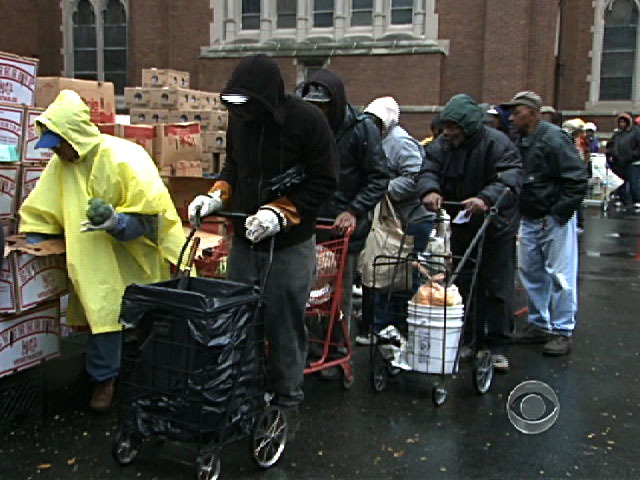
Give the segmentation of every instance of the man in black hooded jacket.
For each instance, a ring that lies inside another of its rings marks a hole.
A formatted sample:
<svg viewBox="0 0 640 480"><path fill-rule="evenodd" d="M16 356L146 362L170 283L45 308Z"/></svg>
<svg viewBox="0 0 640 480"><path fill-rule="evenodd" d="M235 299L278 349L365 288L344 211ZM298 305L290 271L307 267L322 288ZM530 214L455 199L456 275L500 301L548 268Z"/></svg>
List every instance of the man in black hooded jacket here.
<svg viewBox="0 0 640 480"><path fill-rule="evenodd" d="M319 216L336 219L333 228L340 233L344 233L349 228L353 229L350 241L348 261L343 278L343 317L347 322L351 322L352 300L352 287L359 255L363 248L371 228L372 220L371 215L376 205L386 193L390 178L380 132L371 117L361 113L348 103L343 82L335 73L324 68L315 72L302 87L300 92L304 100L314 104L324 113L334 134L338 148L340 163L340 177L338 189L322 207ZM333 329L336 334L341 335L341 328ZM332 376L325 373L325 378Z"/></svg>
<svg viewBox="0 0 640 480"><path fill-rule="evenodd" d="M483 221L483 215L490 207L494 206L506 188L507 193L498 206L500 214L499 221L491 224L486 233L476 292L478 303L476 322L476 338L481 342L488 341L498 346L510 336L513 310L512 305L515 269L515 239L519 221L517 199L522 183L522 162L518 150L505 134L497 130L483 125L483 113L470 95L460 94L451 98L440 115L445 133L426 148L426 156L418 183L418 189L427 208L433 211L441 210L443 200L463 203L464 209L472 214L471 219L466 223L452 225L451 246L453 255L459 256L463 255ZM495 355L494 366L505 372L509 367L508 360L502 355ZM469 293L468 278L463 273L458 282L465 298ZM465 334L467 342L472 338L472 331L466 329ZM450 214L453 219L461 209L450 209ZM488 338L484 331L484 320L488 322Z"/></svg>
<svg viewBox="0 0 640 480"><path fill-rule="evenodd" d="M198 206L203 217L223 209L250 215L246 220L233 220L234 234L229 261L229 279L246 283L262 283L269 263L270 238L275 236L275 246L270 274L265 287L265 333L270 345L269 373L267 387L275 396L275 402L297 417L297 406L303 399L302 388L307 349L307 332L304 320L306 302L312 285L315 260L315 222L319 206L336 190L338 178L338 158L334 139L326 120L319 111L297 97L286 94L280 70L276 62L263 55L246 57L238 64L220 97L230 113L227 135L227 160L220 176L208 195L200 195L189 205L189 216L193 223ZM272 198L265 191L272 180L296 166L305 167L303 180L278 198Z"/></svg>

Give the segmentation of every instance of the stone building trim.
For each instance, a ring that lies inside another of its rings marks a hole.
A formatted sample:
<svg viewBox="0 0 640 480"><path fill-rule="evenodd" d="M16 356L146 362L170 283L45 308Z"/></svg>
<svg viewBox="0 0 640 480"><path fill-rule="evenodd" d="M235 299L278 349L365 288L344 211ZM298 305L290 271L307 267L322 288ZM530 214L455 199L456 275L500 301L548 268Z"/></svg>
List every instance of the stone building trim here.
<svg viewBox="0 0 640 480"><path fill-rule="evenodd" d="M592 61L591 72L587 79L590 85L589 92L589 99L586 103L585 108L587 110L601 113L606 112L620 112L630 110L634 111L640 109L640 94L637 89L640 84L640 28L638 28L636 43L635 77L634 87L632 91L633 98L629 101L600 101L600 85L601 63L604 37L605 17L606 9L610 7L615 0L594 0L591 5L595 9L594 16L594 25L592 29L592 36L593 40L592 49L590 53ZM634 0L637 5L640 11L640 0Z"/></svg>
<svg viewBox="0 0 640 480"><path fill-rule="evenodd" d="M398 40L384 41L362 40L348 40L328 42L313 42L309 41L301 42L274 39L260 44L226 44L201 48L201 58L238 58L253 54L267 54L279 57L322 57L345 56L386 55L404 55L411 54L432 53L448 55L449 51L449 42L429 40L424 41L414 40Z"/></svg>

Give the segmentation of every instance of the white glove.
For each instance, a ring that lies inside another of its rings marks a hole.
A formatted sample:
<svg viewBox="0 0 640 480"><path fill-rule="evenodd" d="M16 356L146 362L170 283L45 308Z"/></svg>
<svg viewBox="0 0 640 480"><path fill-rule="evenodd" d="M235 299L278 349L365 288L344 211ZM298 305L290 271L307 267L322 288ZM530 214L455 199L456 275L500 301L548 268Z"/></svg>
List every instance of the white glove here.
<svg viewBox="0 0 640 480"><path fill-rule="evenodd" d="M111 215L105 222L99 225L94 225L88 220L81 223L81 233L99 231L103 230L108 232L113 230L117 227L118 223L118 215L114 210L113 206L109 205L111 211Z"/></svg>
<svg viewBox="0 0 640 480"><path fill-rule="evenodd" d="M247 218L245 222L246 234L246 238L252 242L257 243L280 232L281 228L286 226L286 217L274 207L259 208L256 214Z"/></svg>
<svg viewBox="0 0 640 480"><path fill-rule="evenodd" d="M222 192L218 190L209 195L199 195L191 202L188 208L188 213L189 221L192 226L196 224L196 212L199 206L200 208L200 217L203 218L221 209L223 204L221 197Z"/></svg>

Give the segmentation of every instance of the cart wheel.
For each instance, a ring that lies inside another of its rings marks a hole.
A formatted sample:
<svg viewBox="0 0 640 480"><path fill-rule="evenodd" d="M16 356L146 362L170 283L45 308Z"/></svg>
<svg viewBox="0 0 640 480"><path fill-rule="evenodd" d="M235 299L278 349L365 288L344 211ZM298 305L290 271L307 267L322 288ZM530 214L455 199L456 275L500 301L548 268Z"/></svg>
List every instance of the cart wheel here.
<svg viewBox="0 0 640 480"><path fill-rule="evenodd" d="M288 427L286 415L279 407L272 406L266 408L257 419L254 425L251 447L251 452L254 460L259 467L266 469L274 465L280 458L285 448L288 434Z"/></svg>
<svg viewBox="0 0 640 480"><path fill-rule="evenodd" d="M385 390L387 384L388 370L388 363L382 356L382 354L377 346L373 348L374 350L371 368L371 380L374 391L379 393Z"/></svg>
<svg viewBox="0 0 640 480"><path fill-rule="evenodd" d="M482 350L478 355L472 378L474 387L479 394L484 394L488 392L491 386L494 371L491 352L487 350Z"/></svg>
<svg viewBox="0 0 640 480"><path fill-rule="evenodd" d="M207 448L201 452L197 459L195 477L196 480L217 480L220 474L221 468L219 449L211 448Z"/></svg>
<svg viewBox="0 0 640 480"><path fill-rule="evenodd" d="M343 373L342 381L342 385L344 390L350 390L354 384L355 382L355 376L353 372L353 370L352 369L350 375Z"/></svg>
<svg viewBox="0 0 640 480"><path fill-rule="evenodd" d="M447 391L445 388L438 385L434 385L432 391L432 400L435 406L439 406L443 405L446 401L447 397Z"/></svg>
<svg viewBox="0 0 640 480"><path fill-rule="evenodd" d="M117 462L122 465L127 465L133 462L139 452L140 443L141 443L139 436L134 431L119 431L112 445L112 455Z"/></svg>

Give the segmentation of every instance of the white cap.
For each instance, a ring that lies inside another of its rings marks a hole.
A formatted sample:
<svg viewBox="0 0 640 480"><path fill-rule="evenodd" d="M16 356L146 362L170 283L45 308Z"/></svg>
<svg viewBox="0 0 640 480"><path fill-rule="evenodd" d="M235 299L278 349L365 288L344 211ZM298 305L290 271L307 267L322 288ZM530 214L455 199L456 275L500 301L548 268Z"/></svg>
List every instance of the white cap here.
<svg viewBox="0 0 640 480"><path fill-rule="evenodd" d="M598 131L597 130L597 126L593 123L591 122L587 122L584 126L584 130L590 130L594 132Z"/></svg>
<svg viewBox="0 0 640 480"><path fill-rule="evenodd" d="M222 100L228 103L236 105L240 105L246 103L249 99L247 96L239 94L226 94L221 96Z"/></svg>
<svg viewBox="0 0 640 480"><path fill-rule="evenodd" d="M364 113L368 113L376 116L381 120L386 130L389 131L399 123L399 106L397 102L393 97L388 96L386 97L381 97L374 100L365 108Z"/></svg>
<svg viewBox="0 0 640 480"><path fill-rule="evenodd" d="M578 118L574 118L566 121L562 124L562 129L568 132L568 133L572 133L576 131L580 131L584 130L584 123L582 120Z"/></svg>
<svg viewBox="0 0 640 480"><path fill-rule="evenodd" d="M499 114L495 107L491 107L488 111L487 109L487 114L493 115L497 115Z"/></svg>

